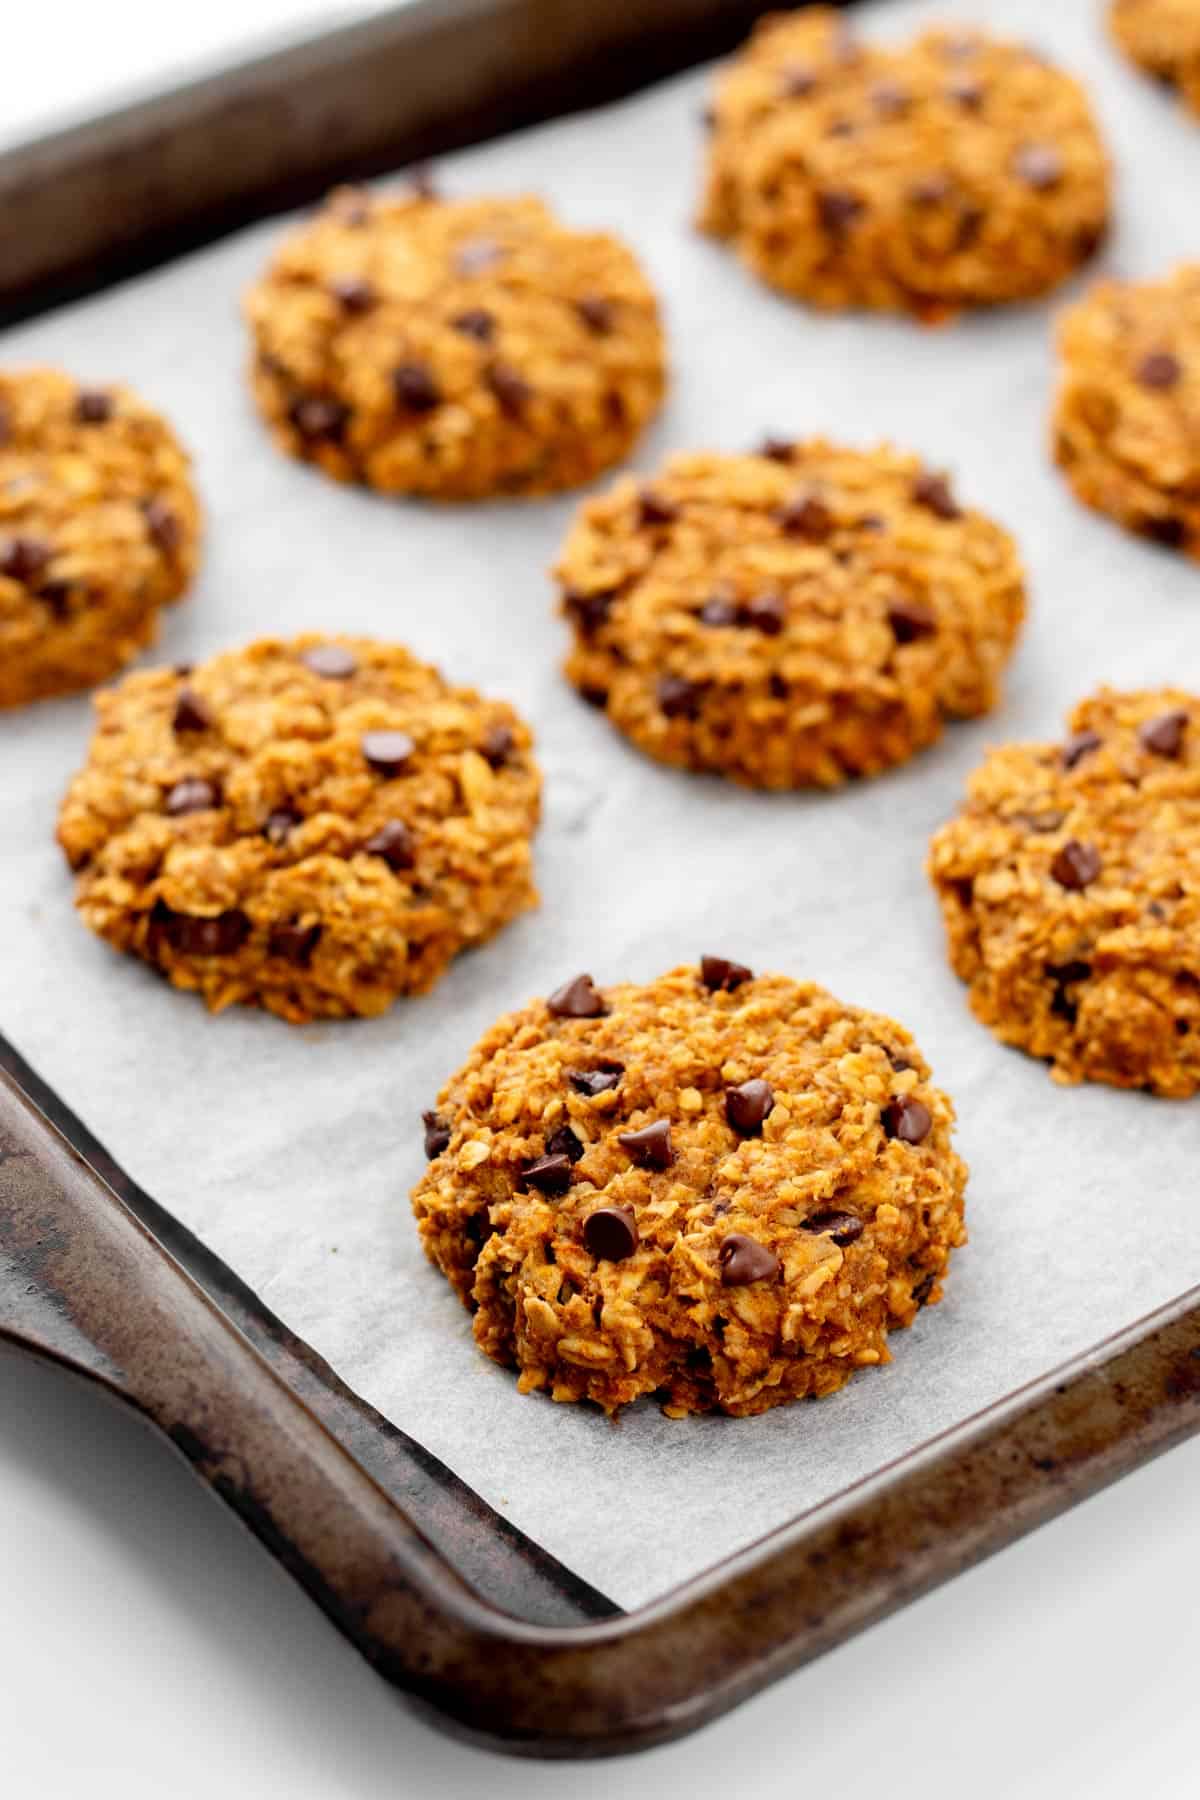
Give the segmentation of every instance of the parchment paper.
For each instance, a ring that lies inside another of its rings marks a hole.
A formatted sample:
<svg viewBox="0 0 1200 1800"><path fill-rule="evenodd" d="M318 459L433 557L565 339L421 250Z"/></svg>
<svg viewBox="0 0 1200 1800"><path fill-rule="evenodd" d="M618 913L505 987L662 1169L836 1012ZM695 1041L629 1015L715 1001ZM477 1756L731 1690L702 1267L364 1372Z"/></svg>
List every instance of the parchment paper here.
<svg viewBox="0 0 1200 1800"><path fill-rule="evenodd" d="M9 334L5 362L58 361L92 380L127 377L170 414L194 449L212 528L200 587L167 619L161 658L195 658L264 632L330 627L398 636L455 675L513 699L537 727L549 801L538 857L543 908L458 964L430 998L399 1004L384 1020L300 1029L242 1010L218 1018L90 937L72 913L70 879L52 840L56 805L91 731L87 699L45 704L0 720L0 1024L139 1181L223 1255L351 1384L583 1577L628 1607L667 1589L1200 1280L1199 1105L1052 1085L1041 1065L1001 1048L970 1018L921 867L928 833L956 807L965 775L991 740L1057 734L1066 706L1098 681L1200 683L1200 573L1080 510L1046 460L1050 317L1062 299L927 332L901 321L819 317L773 296L691 230L707 75L691 75L621 105L447 159L440 176L451 193L539 189L580 225L618 227L634 242L665 297L674 351L673 398L637 461L648 469L671 446L742 447L772 432L828 431L856 443L891 437L954 469L960 492L1017 532L1032 576L1033 615L1001 709L891 775L831 797L757 796L647 763L572 695L557 671L564 644L545 575L575 501L435 509L348 492L275 454L244 397L238 298L282 227L260 227L151 276ZM599 980L648 977L708 949L821 982L909 1024L959 1105L972 1244L955 1261L946 1301L893 1340L896 1361L830 1400L753 1419L668 1421L646 1403L612 1426L598 1412L527 1397L474 1349L467 1316L420 1254L406 1196L422 1165L418 1114L494 1015L586 968ZM960 15L1039 42L1090 80L1121 171L1119 222L1107 266L1146 275L1199 248L1200 129L1122 63L1104 40L1100 0L889 3L860 9L863 28L898 37L930 18Z"/></svg>

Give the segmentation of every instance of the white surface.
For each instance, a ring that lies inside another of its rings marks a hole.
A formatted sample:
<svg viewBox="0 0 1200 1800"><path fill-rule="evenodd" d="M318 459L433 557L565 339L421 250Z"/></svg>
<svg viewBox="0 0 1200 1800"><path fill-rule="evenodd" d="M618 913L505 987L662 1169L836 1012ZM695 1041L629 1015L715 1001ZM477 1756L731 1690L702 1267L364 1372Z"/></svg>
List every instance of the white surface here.
<svg viewBox="0 0 1200 1800"><path fill-rule="evenodd" d="M692 1743L617 1769L540 1771L448 1747L396 1711L321 1622L153 1444L50 1377L0 1363L0 1583L8 1628L0 1645L0 1691L7 1766L18 1793L67 1794L85 1770L100 1794L282 1793L328 1797L466 1791L478 1783L497 1793L649 1791L739 1792L752 1772L758 1792L794 1795L797 1781L851 1795L878 1792L999 1795L1124 1794L1134 1779L1144 1793L1169 1796L1195 1791L1188 1769L1197 1582L1188 1500L1200 1459L1192 1446L799 1677ZM1179 156L1195 143L1174 125ZM165 15L155 10L166 62Z"/></svg>

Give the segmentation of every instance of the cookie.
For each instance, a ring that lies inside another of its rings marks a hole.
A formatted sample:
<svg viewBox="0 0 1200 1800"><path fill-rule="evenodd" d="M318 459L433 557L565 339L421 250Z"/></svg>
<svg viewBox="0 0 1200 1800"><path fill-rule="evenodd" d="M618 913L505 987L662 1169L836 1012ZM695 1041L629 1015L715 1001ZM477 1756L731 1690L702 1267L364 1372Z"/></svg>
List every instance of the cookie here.
<svg viewBox="0 0 1200 1800"><path fill-rule="evenodd" d="M1014 543L999 525L960 505L947 478L891 447L861 452L816 440L802 443L769 442L758 455L686 454L674 456L651 482L622 477L608 494L583 505L555 571L575 641L565 669L577 689L639 747L660 761L766 788L830 786L895 765L938 737L946 718L974 716L991 708L1025 608L1022 573Z"/></svg>
<svg viewBox="0 0 1200 1800"><path fill-rule="evenodd" d="M933 838L929 867L945 919L951 964L968 987L972 1011L1003 1040L1047 1061L1058 1082L1093 1080L1183 1099L1200 1089L1200 698L1175 689L1124 694L1106 688L1075 708L1064 742L1010 745L992 752L970 780L965 808Z"/></svg>
<svg viewBox="0 0 1200 1800"><path fill-rule="evenodd" d="M729 958L708 956L649 983L598 987L584 974L492 1026L424 1118L428 1169L412 1195L424 1248L474 1316L474 1337L487 1356L519 1370L521 1391L545 1390L557 1401L591 1400L608 1411L655 1392L673 1416L712 1410L743 1416L840 1388L857 1369L889 1361L887 1334L938 1298L951 1250L963 1242L964 1165L950 1145L953 1110L908 1034L890 1019L842 1004L816 985L753 972Z"/></svg>
<svg viewBox="0 0 1200 1800"><path fill-rule="evenodd" d="M612 235L570 231L537 198L439 200L424 190L386 199L340 189L316 217L284 243L245 303L254 345L252 384L257 402L279 446L341 480L362 482L385 492L449 499L545 493L580 485L626 456L660 403L665 387L664 346L656 299L631 252Z"/></svg>
<svg viewBox="0 0 1200 1800"><path fill-rule="evenodd" d="M844 18L826 6L766 17L720 79L710 116L711 142L700 227L732 244L751 269L772 286L826 309L866 308L909 312L932 323L968 307L1022 299L1049 291L1093 252L1105 233L1110 208L1107 154L1083 87L1029 48L961 30L929 29L906 49L880 49L854 37Z"/></svg>
<svg viewBox="0 0 1200 1800"><path fill-rule="evenodd" d="M1109 26L1118 45L1131 60L1155 78L1177 89L1186 106L1200 114L1200 0L1112 0L1109 13Z"/></svg>
<svg viewBox="0 0 1200 1800"><path fill-rule="evenodd" d="M0 706L10 706L96 684L121 667L156 636L159 608L181 596L193 577L198 559L200 516L187 455L166 422L123 385L89 386L56 369L0 372Z"/></svg>
<svg viewBox="0 0 1200 1800"><path fill-rule="evenodd" d="M540 779L528 729L508 705L450 685L402 647L353 638L306 635L291 642L269 639L215 657L194 669L139 671L97 697L98 727L86 765L69 786L59 817L58 839L77 877L76 903L85 923L113 947L142 957L179 987L198 991L214 1011L236 1002L256 1004L292 1022L382 1013L398 995L428 990L460 949L483 942L535 900L529 843L539 812Z"/></svg>
<svg viewBox="0 0 1200 1800"><path fill-rule="evenodd" d="M1079 498L1131 530L1169 548L1200 557L1200 264L1183 265L1161 281L1098 283L1061 318L1059 332L1061 368L1053 421L1054 454Z"/></svg>

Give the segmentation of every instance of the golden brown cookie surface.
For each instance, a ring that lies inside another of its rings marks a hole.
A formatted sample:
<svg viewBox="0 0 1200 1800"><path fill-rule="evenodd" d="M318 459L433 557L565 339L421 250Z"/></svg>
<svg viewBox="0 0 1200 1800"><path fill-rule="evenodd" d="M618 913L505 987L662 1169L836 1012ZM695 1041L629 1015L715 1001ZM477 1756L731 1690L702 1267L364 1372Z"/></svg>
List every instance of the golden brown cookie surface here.
<svg viewBox="0 0 1200 1800"><path fill-rule="evenodd" d="M474 1313L474 1336L489 1357L519 1369L521 1390L545 1389L556 1400L590 1399L609 1410L656 1391L674 1415L717 1409L743 1415L836 1390L858 1369L888 1361L887 1334L937 1298L951 1249L963 1242L964 1165L951 1147L952 1109L905 1030L886 1018L843 1005L820 988L708 956L645 985L598 987L585 975L494 1024L426 1117L427 1172L412 1196L425 1250Z"/></svg>
<svg viewBox="0 0 1200 1800"><path fill-rule="evenodd" d="M1139 534L1195 557L1200 556L1200 264L1186 264L1159 281L1098 283L1062 317L1059 328L1060 378L1054 414L1054 455L1080 499Z"/></svg>
<svg viewBox="0 0 1200 1800"><path fill-rule="evenodd" d="M291 1021L382 1013L398 995L431 988L458 950L485 940L535 902L529 841L538 819L540 784L529 731L508 705L449 684L401 647L359 639L307 637L261 641L184 672L162 669L137 673L97 697L98 727L87 763L68 788L59 819L59 840L77 877L76 903L86 923L115 948L139 955L217 1010L235 1002L258 1004Z"/></svg>
<svg viewBox="0 0 1200 1800"><path fill-rule="evenodd" d="M899 763L939 735L945 718L973 716L990 708L1024 611L1021 565L1009 534L984 516L961 507L947 478L887 446L865 453L814 440L798 444L773 443L756 455L680 454L645 484L623 476L608 494L583 505L556 567L564 608L576 638L566 668L569 679L633 742L660 761L764 787L828 786Z"/></svg>
<svg viewBox="0 0 1200 1800"><path fill-rule="evenodd" d="M1112 0L1108 18L1114 38L1129 58L1154 77L1176 88L1187 105L1200 114L1200 0Z"/></svg>
<svg viewBox="0 0 1200 1800"><path fill-rule="evenodd" d="M1095 1080L1183 1099L1200 1089L1200 699L1176 689L1124 694L1105 689L1075 708L1063 743L1010 745L992 752L970 780L965 808L933 838L929 867L943 910L953 968L966 983L973 1011L1002 1039L1048 1061L1058 1081Z"/></svg>
<svg viewBox="0 0 1200 1800"><path fill-rule="evenodd" d="M655 297L628 248L610 235L569 230L536 198L443 201L420 193L386 199L341 189L311 222L287 239L245 301L255 351L252 378L255 396L279 446L339 479L361 481L383 491L452 499L549 492L582 484L626 455L661 401L665 383L664 347Z"/></svg>
<svg viewBox="0 0 1200 1800"><path fill-rule="evenodd" d="M184 592L195 572L201 518L186 455L166 422L123 385L88 386L55 369L0 372L0 707L98 684L156 636L158 610Z"/></svg>
<svg viewBox="0 0 1200 1800"><path fill-rule="evenodd" d="M902 310L936 322L966 307L1025 298L1051 289L1093 252L1106 229L1109 205L1108 161L1082 86L1027 48L972 32L932 29L904 49L882 49L854 36L846 20L827 6L765 18L717 83L702 228L731 241L746 263L769 284L821 307Z"/></svg>

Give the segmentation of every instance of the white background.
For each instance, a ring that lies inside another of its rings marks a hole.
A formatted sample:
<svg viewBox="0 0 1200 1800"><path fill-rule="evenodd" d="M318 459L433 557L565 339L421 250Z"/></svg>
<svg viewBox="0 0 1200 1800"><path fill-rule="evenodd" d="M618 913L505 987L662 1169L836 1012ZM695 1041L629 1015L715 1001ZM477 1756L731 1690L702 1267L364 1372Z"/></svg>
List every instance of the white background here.
<svg viewBox="0 0 1200 1800"><path fill-rule="evenodd" d="M404 1712L249 1540L154 1439L57 1375L0 1359L0 1767L6 1796L74 1797L84 1779L100 1800L183 1800L215 1792L306 1800L374 1800L374 1796L594 1794L795 1795L1008 1796L1023 1800L1194 1795L1195 1679L1200 1637L1200 1556L1191 1527L1200 1445L1188 1446L772 1691L695 1739L631 1762L560 1769L509 1762L450 1744ZM17 46L9 39L1 138L11 139L278 28L372 10L311 0L207 0L202 8L48 0L22 12Z"/></svg>

